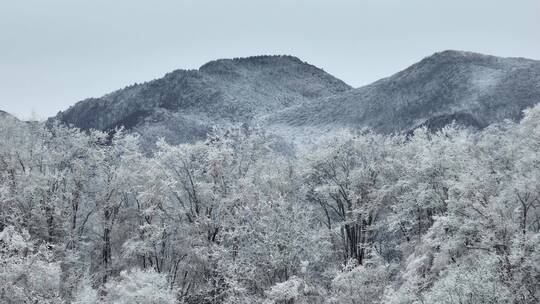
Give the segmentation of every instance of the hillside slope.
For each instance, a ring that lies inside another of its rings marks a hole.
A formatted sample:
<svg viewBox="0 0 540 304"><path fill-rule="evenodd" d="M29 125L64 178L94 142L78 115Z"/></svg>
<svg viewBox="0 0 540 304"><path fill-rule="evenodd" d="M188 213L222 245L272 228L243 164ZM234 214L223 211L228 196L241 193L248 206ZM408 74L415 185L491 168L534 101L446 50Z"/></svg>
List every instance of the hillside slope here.
<svg viewBox="0 0 540 304"><path fill-rule="evenodd" d="M379 132L405 132L422 125L435 129L454 121L461 124L478 128L506 119L518 120L523 109L540 102L540 61L518 58L503 58L468 52L454 51L444 51L430 56L402 71L369 85L321 99L313 103L299 105L272 115L267 120L269 124L282 124L292 126L309 126L314 127L343 126L372 129Z"/></svg>
<svg viewBox="0 0 540 304"><path fill-rule="evenodd" d="M57 118L64 122L83 129L96 129L105 130L121 126L134 130L150 138L164 136L171 142L182 142L203 137L211 126L218 124L250 122L254 117L280 110L295 104L308 104L313 100L349 90L351 87L320 69L291 56L259 56L255 57L217 60L208 63L195 70L178 70L170 73L159 79L142 84L137 84L98 98L91 98L79 102L65 111L58 114Z"/></svg>
<svg viewBox="0 0 540 304"><path fill-rule="evenodd" d="M99 98L85 99L55 117L78 128L106 130L121 126L142 135L147 143L164 136L171 144L203 139L212 127L237 123L256 124L272 129L286 136L300 136L309 138L336 128L370 129L381 133L407 132L424 125L432 129L437 129L454 121L477 129L505 119L519 120L523 109L534 105L540 101L540 61L521 58L504 58L462 51L442 51L426 58L404 70L366 86L354 89L320 69L291 56L262 56L211 61L196 70L178 70L150 82L130 86Z"/></svg>

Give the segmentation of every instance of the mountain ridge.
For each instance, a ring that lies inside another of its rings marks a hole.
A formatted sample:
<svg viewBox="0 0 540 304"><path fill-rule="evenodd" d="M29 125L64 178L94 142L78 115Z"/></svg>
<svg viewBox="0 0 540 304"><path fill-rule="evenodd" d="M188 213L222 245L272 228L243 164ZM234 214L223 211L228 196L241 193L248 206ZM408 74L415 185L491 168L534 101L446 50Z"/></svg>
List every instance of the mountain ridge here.
<svg viewBox="0 0 540 304"><path fill-rule="evenodd" d="M522 110L540 101L540 61L517 57L500 57L465 51L445 50L431 55L392 75L355 89L315 66L289 55L268 55L212 60L196 70L175 70L155 80L126 87L98 98L87 98L55 116L65 123L84 129L92 128L105 130L123 126L140 134L149 140L164 136L172 144L204 138L213 126L243 123L273 127L290 128L294 133L298 127L322 128L326 129L348 127L356 129L370 129L381 133L408 132L420 126L437 129L453 121L469 127L480 128L504 119L520 119Z"/></svg>
<svg viewBox="0 0 540 304"><path fill-rule="evenodd" d="M430 126L435 129L440 128L454 117L457 122L478 128L483 128L491 123L505 119L519 120L522 110L535 104L540 101L540 61L521 58L505 58L470 52L446 50L427 57L405 69L371 84L320 100L309 105L302 105L287 109L270 117L269 123L278 123L296 126L312 126L332 124L338 122L340 126L371 129L382 133L406 132L419 126Z"/></svg>
<svg viewBox="0 0 540 304"><path fill-rule="evenodd" d="M65 111L59 113L56 117L63 122L84 129L111 129L122 125L129 129L134 129L150 137L163 136L175 143L201 138L213 124L240 123L252 120L256 116L284 108L298 102L308 102L317 98L352 89L347 84L316 67L291 56L275 55L277 56L258 56L243 58L215 60L203 65L197 70L175 70L158 79L124 88L97 98L89 98L77 103Z"/></svg>

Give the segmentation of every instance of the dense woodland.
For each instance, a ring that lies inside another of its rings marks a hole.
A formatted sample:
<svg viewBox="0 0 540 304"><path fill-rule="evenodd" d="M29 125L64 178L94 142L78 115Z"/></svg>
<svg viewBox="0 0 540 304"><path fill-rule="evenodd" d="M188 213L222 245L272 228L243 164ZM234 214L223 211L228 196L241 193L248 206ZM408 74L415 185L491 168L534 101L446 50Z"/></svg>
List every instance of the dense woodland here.
<svg viewBox="0 0 540 304"><path fill-rule="evenodd" d="M276 303L425 304L540 303L540 106L527 111L520 123L504 122L477 132L452 125L434 133L419 128L413 134L392 136L343 130L302 145L285 144L283 139L259 129L238 127L215 131L204 141L189 144L171 145L160 139L152 153L140 150L137 136L117 129L113 134L96 131L84 132L57 124L27 123L8 118L0 120L0 303Z"/></svg>

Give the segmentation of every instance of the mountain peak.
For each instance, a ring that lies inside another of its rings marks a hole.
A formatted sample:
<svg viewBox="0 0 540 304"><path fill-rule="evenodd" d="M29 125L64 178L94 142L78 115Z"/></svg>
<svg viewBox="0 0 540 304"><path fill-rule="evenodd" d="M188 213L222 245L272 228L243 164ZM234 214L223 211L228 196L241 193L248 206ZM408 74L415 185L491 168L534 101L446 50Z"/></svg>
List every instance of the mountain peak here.
<svg viewBox="0 0 540 304"><path fill-rule="evenodd" d="M318 68L292 56L281 55L214 60L204 65L197 70L177 70L167 74L162 78L113 92L102 97L83 100L57 116L61 121L85 129L98 129L105 130L121 126L136 130L152 130L151 138L163 136L169 139L176 137L172 142L178 142L190 137L200 137L214 124L249 122L263 116L293 105L311 102L318 98L325 97L352 89L349 85Z"/></svg>
<svg viewBox="0 0 540 304"><path fill-rule="evenodd" d="M338 124L359 128L368 128L382 133L402 132L421 126L427 126L436 129L456 120L459 124L480 128L505 119L519 120L523 109L534 105L540 101L540 61L521 58L506 58L463 51L447 50L436 53L389 77L380 80L372 84L319 100L301 108L295 107L270 117L269 121L299 126L313 126Z"/></svg>
<svg viewBox="0 0 540 304"><path fill-rule="evenodd" d="M308 64L296 57L288 55L258 55L260 56L240 57L229 59L220 59L211 61L203 65L199 69L200 72L213 73L225 71L229 71L232 69L240 68L249 69L258 69L266 67L273 67Z"/></svg>
<svg viewBox="0 0 540 304"><path fill-rule="evenodd" d="M456 50L445 50L440 52L437 52L421 60L417 65L423 65L456 64L467 64L473 62L482 64L487 63L492 63L497 61L501 58L495 56L487 55L473 52Z"/></svg>
<svg viewBox="0 0 540 304"><path fill-rule="evenodd" d="M428 57L482 57L491 56L489 55L483 54L469 51L457 50L456 50L449 49L437 52Z"/></svg>
<svg viewBox="0 0 540 304"><path fill-rule="evenodd" d="M519 57L501 57L474 52L457 50L446 50L437 52L425 58L416 64L466 64L473 63L483 65L494 65L523 64L529 64L537 61L530 59Z"/></svg>

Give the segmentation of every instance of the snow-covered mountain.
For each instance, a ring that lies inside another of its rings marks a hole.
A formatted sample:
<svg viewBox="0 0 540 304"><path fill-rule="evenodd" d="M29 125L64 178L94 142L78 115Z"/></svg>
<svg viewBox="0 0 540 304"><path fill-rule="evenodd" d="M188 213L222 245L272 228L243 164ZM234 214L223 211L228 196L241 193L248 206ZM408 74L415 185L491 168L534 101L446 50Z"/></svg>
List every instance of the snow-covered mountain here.
<svg viewBox="0 0 540 304"><path fill-rule="evenodd" d="M372 129L379 132L405 132L422 125L435 129L454 121L460 124L481 128L495 122L507 119L518 120L521 116L522 110L540 102L540 61L518 58L503 58L468 52L454 51L443 51L426 58L404 70L369 85L321 99L311 103L295 106L273 115L268 119L270 123L280 123L296 126L326 126L333 125Z"/></svg>
<svg viewBox="0 0 540 304"><path fill-rule="evenodd" d="M404 70L366 86L355 89L318 68L292 56L262 56L211 61L196 70L176 70L159 79L142 84L136 84L98 98L85 99L56 116L62 121L84 129L94 128L104 130L122 126L139 133L151 140L163 135L169 142L176 143L203 138L212 126L234 123L254 123L292 131L302 128L329 129L339 127L368 128L382 133L407 132L423 124L435 129L454 121L469 126L480 128L504 119L519 120L522 110L540 101L540 61L518 58L503 58L462 51L444 51L428 57Z"/></svg>
<svg viewBox="0 0 540 304"><path fill-rule="evenodd" d="M540 104L530 109L518 123L504 123L481 129L490 123L519 117L522 109L539 101L539 62L523 59L506 59L470 53L449 51L432 55L398 74L356 90L318 69L292 57L260 57L212 62L195 71L177 71L157 80L80 102L57 117L85 128L109 129L121 125L144 136L142 144L123 134L85 132L52 123L21 121L0 110L0 303L149 303L224 304L228 303L503 304L537 304L540 297L540 183ZM157 134L177 143L204 137L211 125L246 124L258 124L277 133L238 126L212 134L209 140L177 145L148 146ZM455 126L434 134L422 130L409 137L407 132L423 124L435 129L453 120L480 129L475 134ZM345 126L406 133L399 136L338 130Z"/></svg>
<svg viewBox="0 0 540 304"><path fill-rule="evenodd" d="M296 105L309 103L320 98L350 90L351 87L320 69L291 56L259 56L255 57L218 60L207 63L196 70L178 70L170 73L159 79L142 84L136 84L98 98L85 99L57 115L60 120L84 129L92 128L104 130L120 126L135 130L148 138L163 136L173 143L187 141L203 137L213 125L251 122L253 118L261 116Z"/></svg>

